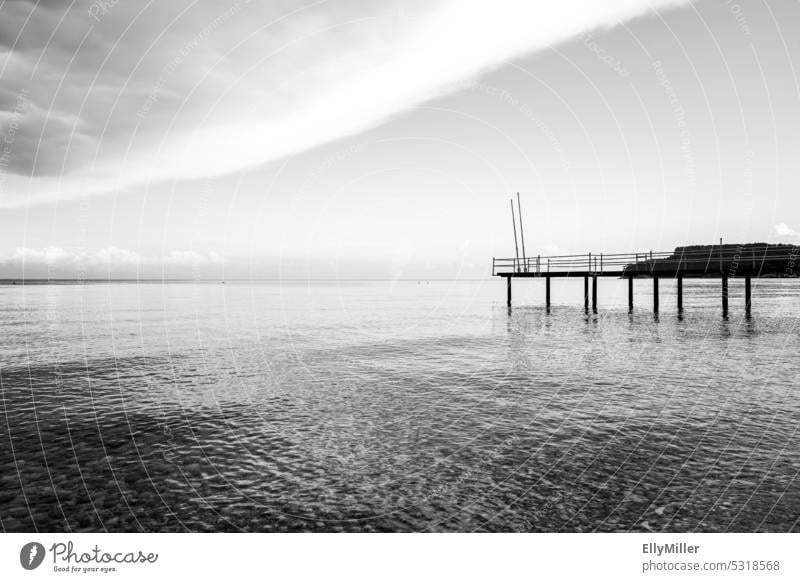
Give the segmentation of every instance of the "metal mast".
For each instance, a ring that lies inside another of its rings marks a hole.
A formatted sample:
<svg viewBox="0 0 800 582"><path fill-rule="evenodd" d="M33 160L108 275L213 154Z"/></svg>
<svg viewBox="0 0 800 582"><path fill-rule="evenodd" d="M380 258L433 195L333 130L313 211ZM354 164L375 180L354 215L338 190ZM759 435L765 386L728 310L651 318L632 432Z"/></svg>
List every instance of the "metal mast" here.
<svg viewBox="0 0 800 582"><path fill-rule="evenodd" d="M525 264L524 269L527 273L527 263L526 257L527 257L525 249L524 238L524 232L521 211L520 197L519 192L517 192L518 204L517 208L518 208L521 241L522 245L522 252L523 260L526 260Z"/></svg>
<svg viewBox="0 0 800 582"><path fill-rule="evenodd" d="M519 252L517 235L516 226L516 221L513 203L513 199L514 198L510 199L512 215L512 221L515 243L515 252L516 260L515 271L517 270L519 262Z"/></svg>

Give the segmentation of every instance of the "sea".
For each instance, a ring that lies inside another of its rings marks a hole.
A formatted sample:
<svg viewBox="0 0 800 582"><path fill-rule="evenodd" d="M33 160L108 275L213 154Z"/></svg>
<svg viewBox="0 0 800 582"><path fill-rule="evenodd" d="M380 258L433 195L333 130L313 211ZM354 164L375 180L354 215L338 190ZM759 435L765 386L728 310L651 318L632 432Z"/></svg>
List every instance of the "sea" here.
<svg viewBox="0 0 800 582"><path fill-rule="evenodd" d="M597 311L584 309L581 279L553 279L551 307L544 306L544 283L538 279L514 281L512 307L506 305L505 281L145 281L0 284L0 527L7 532L245 531L250 532L608 532L784 532L800 530L800 325L800 280L754 279L752 311L744 311L743 280L731 279L729 313L722 315L720 280L684 280L684 309L677 311L674 281L660 280L660 313L653 313L652 281L635 280L635 308L628 312L626 281L602 278L599 282Z"/></svg>

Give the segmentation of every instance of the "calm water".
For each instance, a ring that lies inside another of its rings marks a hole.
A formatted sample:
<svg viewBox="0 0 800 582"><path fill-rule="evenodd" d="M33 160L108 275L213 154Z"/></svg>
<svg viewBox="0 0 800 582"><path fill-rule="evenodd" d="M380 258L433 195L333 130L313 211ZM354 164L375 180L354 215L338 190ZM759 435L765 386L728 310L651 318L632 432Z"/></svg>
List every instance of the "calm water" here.
<svg viewBox="0 0 800 582"><path fill-rule="evenodd" d="M618 531L788 531L800 528L800 405L797 386L800 370L800 281L758 281L751 319L742 316L741 282L733 281L730 318L721 318L718 281L685 281L684 315L676 314L674 288L662 280L660 317L653 317L649 281L637 282L637 310L628 315L624 281L600 280L598 315L582 311L581 280L555 281L550 313L542 307L543 287L539 280L517 283L514 308L506 309L504 283L492 282L430 282L198 284L179 283L0 286L0 519L6 531L207 531Z"/></svg>

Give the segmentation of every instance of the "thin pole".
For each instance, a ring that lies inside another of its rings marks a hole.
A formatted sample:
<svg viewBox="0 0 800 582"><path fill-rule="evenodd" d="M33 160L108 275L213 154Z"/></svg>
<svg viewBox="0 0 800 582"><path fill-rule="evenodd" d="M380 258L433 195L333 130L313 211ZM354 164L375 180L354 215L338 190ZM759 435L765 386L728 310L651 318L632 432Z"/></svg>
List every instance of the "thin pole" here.
<svg viewBox="0 0 800 582"><path fill-rule="evenodd" d="M514 235L515 243L515 251L516 261L515 270L516 272L519 261L519 252L517 235L516 228L516 221L514 209L513 204L513 199L514 198L510 199L512 215L512 223Z"/></svg>
<svg viewBox="0 0 800 582"><path fill-rule="evenodd" d="M518 191L517 193L518 201L518 212L519 216L520 232L522 246L522 250L523 260L527 256L525 250L524 235L523 222L521 212L520 196ZM527 259L526 262L526 267L525 269L527 273Z"/></svg>

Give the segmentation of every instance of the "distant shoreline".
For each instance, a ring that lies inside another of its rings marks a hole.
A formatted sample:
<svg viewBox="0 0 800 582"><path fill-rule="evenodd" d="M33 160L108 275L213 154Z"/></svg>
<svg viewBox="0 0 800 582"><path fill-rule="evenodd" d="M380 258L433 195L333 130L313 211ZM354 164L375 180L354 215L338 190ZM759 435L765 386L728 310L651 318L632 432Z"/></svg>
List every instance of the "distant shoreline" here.
<svg viewBox="0 0 800 582"><path fill-rule="evenodd" d="M419 283L442 282L490 282L494 280L490 275L484 278L409 279L300 279L294 278L270 279L228 279L224 280L214 279L165 279L147 278L139 279L131 278L109 279L24 279L4 278L0 279L0 286L49 285L71 285L117 283L142 283L146 284L169 283L199 284L272 283L361 283L372 282L381 283L402 282Z"/></svg>

